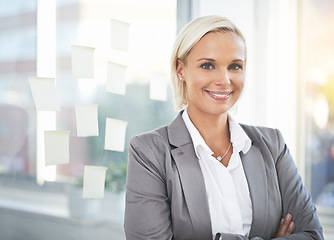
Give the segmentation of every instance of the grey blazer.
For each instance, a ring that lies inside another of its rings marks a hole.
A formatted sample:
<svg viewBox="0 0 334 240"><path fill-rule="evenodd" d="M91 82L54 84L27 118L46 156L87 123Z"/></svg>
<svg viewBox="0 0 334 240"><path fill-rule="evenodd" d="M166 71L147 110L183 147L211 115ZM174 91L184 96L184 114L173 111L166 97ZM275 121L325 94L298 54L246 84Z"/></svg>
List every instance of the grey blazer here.
<svg viewBox="0 0 334 240"><path fill-rule="evenodd" d="M158 129L132 138L130 143L128 165L126 192L126 203L124 227L127 240L165 240L169 239L180 240L212 240L210 216L204 180L198 160L196 156L191 138L180 113L171 124ZM246 154L240 153L250 192L253 210L253 218L249 238L270 239L274 238L280 219L288 213L292 214L295 223L294 234L281 239L323 239L322 229L310 196L304 187L293 160L279 130L241 125L252 141L252 146ZM240 235L222 233L223 240L236 239L248 239Z"/></svg>

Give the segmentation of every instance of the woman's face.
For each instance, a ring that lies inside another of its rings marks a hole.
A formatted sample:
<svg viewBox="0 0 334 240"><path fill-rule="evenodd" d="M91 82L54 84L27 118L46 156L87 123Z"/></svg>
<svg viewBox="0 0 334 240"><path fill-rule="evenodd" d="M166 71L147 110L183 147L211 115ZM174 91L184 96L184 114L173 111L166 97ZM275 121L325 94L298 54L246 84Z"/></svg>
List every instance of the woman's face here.
<svg viewBox="0 0 334 240"><path fill-rule="evenodd" d="M243 42L239 36L231 32L212 32L207 34L195 45L186 58L185 62L178 62L177 72L179 77L184 81L187 93L188 107L188 111L194 114L207 114L220 115L226 113L237 101L242 91L244 83L245 75L244 69L245 65L245 47Z"/></svg>

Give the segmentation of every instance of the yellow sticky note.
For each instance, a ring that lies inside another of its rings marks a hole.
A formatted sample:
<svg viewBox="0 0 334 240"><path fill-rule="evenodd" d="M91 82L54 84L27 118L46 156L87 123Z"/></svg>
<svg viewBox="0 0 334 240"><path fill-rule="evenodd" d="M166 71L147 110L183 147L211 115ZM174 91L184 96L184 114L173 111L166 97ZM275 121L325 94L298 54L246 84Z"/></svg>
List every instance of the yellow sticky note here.
<svg viewBox="0 0 334 240"><path fill-rule="evenodd" d="M45 165L48 166L50 165L65 164L69 163L69 139L70 131L45 131L44 133L45 151Z"/></svg>
<svg viewBox="0 0 334 240"><path fill-rule="evenodd" d="M96 166L84 166L83 188L83 198L104 198L105 180L106 172L107 168L106 167Z"/></svg>
<svg viewBox="0 0 334 240"><path fill-rule="evenodd" d="M125 95L126 91L126 75L127 67L122 65L111 62L108 62L107 69L107 78L106 91L109 92L122 95Z"/></svg>
<svg viewBox="0 0 334 240"><path fill-rule="evenodd" d="M126 131L127 125L128 123L124 121L110 118L106 118L105 142L105 149L108 150L123 152L124 151L125 141Z"/></svg>
<svg viewBox="0 0 334 240"><path fill-rule="evenodd" d="M94 78L94 52L95 48L84 46L71 45L72 65L72 71L73 77L78 78Z"/></svg>
<svg viewBox="0 0 334 240"><path fill-rule="evenodd" d="M111 48L118 50L126 51L128 50L129 36L129 32L130 24L128 23L112 19L111 20L110 24L111 34Z"/></svg>
<svg viewBox="0 0 334 240"><path fill-rule="evenodd" d="M151 75L150 86L150 99L154 100L165 101L167 100L167 77L164 75L156 73L154 73Z"/></svg>
<svg viewBox="0 0 334 240"><path fill-rule="evenodd" d="M75 107L76 116L77 134L78 137L94 136L98 136L99 134L98 121L98 104L76 104Z"/></svg>
<svg viewBox="0 0 334 240"><path fill-rule="evenodd" d="M55 82L55 78L49 78L33 77L29 77L29 82L32 93L36 108L39 111L60 111L60 106L58 100L56 86Z"/></svg>

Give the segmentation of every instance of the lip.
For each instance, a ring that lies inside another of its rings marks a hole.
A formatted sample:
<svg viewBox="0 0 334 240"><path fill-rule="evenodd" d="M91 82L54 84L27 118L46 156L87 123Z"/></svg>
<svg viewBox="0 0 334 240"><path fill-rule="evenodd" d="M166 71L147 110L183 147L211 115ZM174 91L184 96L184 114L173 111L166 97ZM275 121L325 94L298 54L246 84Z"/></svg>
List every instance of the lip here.
<svg viewBox="0 0 334 240"><path fill-rule="evenodd" d="M228 100L230 97L232 93L232 91L214 91L204 90L205 92L209 94L209 96L217 100Z"/></svg>

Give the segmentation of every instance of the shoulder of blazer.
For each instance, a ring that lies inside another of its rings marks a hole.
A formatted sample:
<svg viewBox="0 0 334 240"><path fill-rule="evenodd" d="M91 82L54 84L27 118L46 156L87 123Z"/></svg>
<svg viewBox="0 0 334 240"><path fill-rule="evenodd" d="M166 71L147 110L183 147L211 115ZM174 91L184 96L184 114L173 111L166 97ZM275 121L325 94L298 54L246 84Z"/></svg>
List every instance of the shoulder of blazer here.
<svg viewBox="0 0 334 240"><path fill-rule="evenodd" d="M168 141L167 125L165 125L153 130L136 135L131 138L130 142L132 142L140 140L151 141L155 139L159 139Z"/></svg>
<svg viewBox="0 0 334 240"><path fill-rule="evenodd" d="M258 139L256 138L262 137L270 139L276 136L277 139L277 132L278 130L276 129L265 127L248 125L244 124L240 124L240 125L251 139L253 138Z"/></svg>
<svg viewBox="0 0 334 240"><path fill-rule="evenodd" d="M265 127L253 126L242 124L240 124L241 126L244 130L251 140L253 145L257 147L262 151L266 149L270 151L272 156L276 156L277 157L286 147L284 140L281 133L278 129L276 129Z"/></svg>
<svg viewBox="0 0 334 240"><path fill-rule="evenodd" d="M130 141L130 147L132 148L139 149L143 152L145 152L150 149L153 150L153 149L162 150L167 147L168 149L169 147L167 130L167 126L163 126L159 128L151 131L140 134L132 137Z"/></svg>
<svg viewBox="0 0 334 240"><path fill-rule="evenodd" d="M149 132L145 133L144 133L133 138L134 139L142 139L148 141L149 144L153 144L155 145L157 140L161 145L161 143L170 145L171 149L182 146L186 144L192 143L192 140L189 133L187 128L182 118L182 110L173 121L169 124L161 127Z"/></svg>

